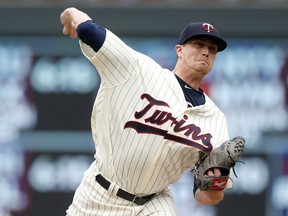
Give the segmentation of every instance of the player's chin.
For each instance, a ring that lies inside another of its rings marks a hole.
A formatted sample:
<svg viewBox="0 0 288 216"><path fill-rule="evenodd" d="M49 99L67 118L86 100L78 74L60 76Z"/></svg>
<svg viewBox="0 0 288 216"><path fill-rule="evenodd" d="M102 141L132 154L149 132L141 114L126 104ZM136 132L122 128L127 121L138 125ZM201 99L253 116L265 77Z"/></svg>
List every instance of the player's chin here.
<svg viewBox="0 0 288 216"><path fill-rule="evenodd" d="M198 71L202 71L200 72L205 75L209 73L211 70L210 66L206 63L203 63L198 66Z"/></svg>
<svg viewBox="0 0 288 216"><path fill-rule="evenodd" d="M208 70L205 68L202 70L200 70L201 76L203 76L203 77L209 74L210 72L210 70Z"/></svg>

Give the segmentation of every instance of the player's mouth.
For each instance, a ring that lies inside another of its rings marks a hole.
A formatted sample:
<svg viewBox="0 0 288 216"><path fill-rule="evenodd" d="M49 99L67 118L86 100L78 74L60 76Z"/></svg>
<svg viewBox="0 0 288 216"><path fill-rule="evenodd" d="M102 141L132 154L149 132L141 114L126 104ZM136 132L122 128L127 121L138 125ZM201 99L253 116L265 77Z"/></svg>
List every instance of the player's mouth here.
<svg viewBox="0 0 288 216"><path fill-rule="evenodd" d="M198 62L200 62L200 63L209 65L209 64L208 60L204 59L199 59Z"/></svg>

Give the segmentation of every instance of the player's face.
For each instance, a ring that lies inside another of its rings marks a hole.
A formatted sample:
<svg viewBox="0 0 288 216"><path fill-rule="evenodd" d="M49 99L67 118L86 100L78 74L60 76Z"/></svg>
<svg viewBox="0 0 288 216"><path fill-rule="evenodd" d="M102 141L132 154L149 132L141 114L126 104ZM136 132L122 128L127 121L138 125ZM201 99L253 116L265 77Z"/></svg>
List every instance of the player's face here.
<svg viewBox="0 0 288 216"><path fill-rule="evenodd" d="M214 41L213 41L209 39L204 39L200 38L202 39L194 39L189 41L182 45L177 45L176 48L177 52L178 58L180 61L181 66L185 68L185 70L192 71L200 72L203 75L205 75L211 71L216 55L218 47L217 46Z"/></svg>

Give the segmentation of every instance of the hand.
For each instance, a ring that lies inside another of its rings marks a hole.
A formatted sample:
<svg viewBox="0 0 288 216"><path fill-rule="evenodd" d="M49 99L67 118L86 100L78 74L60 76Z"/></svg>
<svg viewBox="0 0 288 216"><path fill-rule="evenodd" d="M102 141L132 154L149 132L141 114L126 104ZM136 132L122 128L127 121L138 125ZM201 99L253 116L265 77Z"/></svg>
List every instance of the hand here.
<svg viewBox="0 0 288 216"><path fill-rule="evenodd" d="M209 169L206 174L208 176L215 176L216 177L221 176L221 172L219 168L215 167L216 168Z"/></svg>
<svg viewBox="0 0 288 216"><path fill-rule="evenodd" d="M200 191L198 188L195 195L196 200L201 204L206 205L215 205L219 203L224 197L224 190L214 190ZM221 172L219 168L211 168L213 169L209 169L206 174L208 176L213 176L218 177L216 176L221 176Z"/></svg>
<svg viewBox="0 0 288 216"><path fill-rule="evenodd" d="M68 8L63 11L60 16L61 23L63 24L63 29L62 31L64 35L70 35L71 38L75 38L78 36L76 30L79 24L88 20L92 20L88 15L79 10L75 8L71 7L72 8Z"/></svg>
<svg viewBox="0 0 288 216"><path fill-rule="evenodd" d="M221 201L224 199L224 190L212 190L202 191L198 188L196 191L195 196L195 200L196 198L197 202L203 205L216 205Z"/></svg>

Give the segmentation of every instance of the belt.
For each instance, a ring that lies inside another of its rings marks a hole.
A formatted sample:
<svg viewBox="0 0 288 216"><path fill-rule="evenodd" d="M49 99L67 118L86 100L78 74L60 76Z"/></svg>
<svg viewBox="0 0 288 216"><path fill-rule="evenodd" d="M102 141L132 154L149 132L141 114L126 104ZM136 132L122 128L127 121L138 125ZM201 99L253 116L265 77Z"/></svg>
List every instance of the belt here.
<svg viewBox="0 0 288 216"><path fill-rule="evenodd" d="M116 195L124 199L139 205L143 205L144 204L151 199L151 198L155 196L155 194L147 195L149 196L139 197L121 189L122 188L119 188ZM111 182L110 182L106 179L100 174L99 173L96 177L96 181L104 188L107 190L108 190L111 184Z"/></svg>

